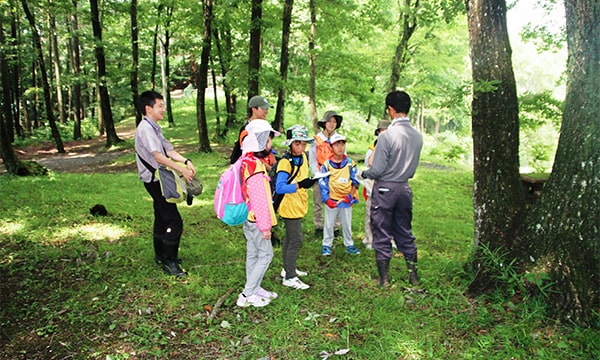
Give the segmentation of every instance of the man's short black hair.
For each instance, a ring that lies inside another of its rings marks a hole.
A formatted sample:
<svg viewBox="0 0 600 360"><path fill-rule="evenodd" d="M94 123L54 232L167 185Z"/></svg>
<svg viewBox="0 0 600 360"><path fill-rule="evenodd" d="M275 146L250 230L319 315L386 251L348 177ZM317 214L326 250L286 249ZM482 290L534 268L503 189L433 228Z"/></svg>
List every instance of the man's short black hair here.
<svg viewBox="0 0 600 360"><path fill-rule="evenodd" d="M401 113L408 114L411 106L411 98L406 92L402 91L393 91L387 95L386 100L386 107L391 106L397 113Z"/></svg>
<svg viewBox="0 0 600 360"><path fill-rule="evenodd" d="M140 110L143 115L146 115L145 107L148 106L153 107L155 104L157 99L163 99L163 96L159 93L153 90L143 92L140 96L139 103Z"/></svg>

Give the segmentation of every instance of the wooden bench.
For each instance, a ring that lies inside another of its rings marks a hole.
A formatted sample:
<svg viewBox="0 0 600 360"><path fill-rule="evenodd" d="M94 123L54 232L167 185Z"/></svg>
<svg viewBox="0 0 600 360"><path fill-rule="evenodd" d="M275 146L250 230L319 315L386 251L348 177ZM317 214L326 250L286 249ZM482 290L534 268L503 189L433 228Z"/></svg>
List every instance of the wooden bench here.
<svg viewBox="0 0 600 360"><path fill-rule="evenodd" d="M521 179L526 196L526 201L530 204L535 203L542 193L543 188L545 184L548 180L548 176L547 174L535 176L532 176L528 174L521 174Z"/></svg>

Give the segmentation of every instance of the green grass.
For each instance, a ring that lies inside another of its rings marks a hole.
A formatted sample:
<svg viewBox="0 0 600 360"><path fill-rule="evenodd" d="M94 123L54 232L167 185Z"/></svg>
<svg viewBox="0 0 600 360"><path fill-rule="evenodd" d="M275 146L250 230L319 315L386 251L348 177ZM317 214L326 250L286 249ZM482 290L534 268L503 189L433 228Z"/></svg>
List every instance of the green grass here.
<svg viewBox="0 0 600 360"><path fill-rule="evenodd" d="M414 192L414 228L419 248L421 285L413 289L408 287L403 259L394 257L391 266L392 288L380 289L374 282L376 271L373 252L363 248L364 201L354 207L353 235L362 253L356 257L344 253L340 238L335 240L333 257L320 257L321 240L313 238L312 211L304 220L304 241L297 267L310 272L306 280L312 287L306 291L292 290L281 285L281 248L275 248L275 256L262 286L281 295L266 308L236 308L235 301L245 282L245 241L240 227L225 226L213 215L212 198L219 173L226 167L224 153L189 153L205 185L203 194L191 206L179 205L185 223L180 255L190 276L183 280L165 276L153 261L151 226L153 216L150 199L135 173L105 174L52 173L50 177L0 177L0 359L164 359L318 359L320 353L349 349L345 359L582 359L600 358L600 335L594 330L563 326L546 319L541 299L526 297L505 298L500 293L476 299L463 295L470 276L462 269L471 252L473 239L472 176L469 171L421 166L411 184ZM182 145L197 141L183 120L173 129L164 129ZM104 204L110 213L105 217L92 217L88 209L97 204ZM207 321L211 306L230 291L213 321ZM132 161L132 155L118 161Z"/></svg>

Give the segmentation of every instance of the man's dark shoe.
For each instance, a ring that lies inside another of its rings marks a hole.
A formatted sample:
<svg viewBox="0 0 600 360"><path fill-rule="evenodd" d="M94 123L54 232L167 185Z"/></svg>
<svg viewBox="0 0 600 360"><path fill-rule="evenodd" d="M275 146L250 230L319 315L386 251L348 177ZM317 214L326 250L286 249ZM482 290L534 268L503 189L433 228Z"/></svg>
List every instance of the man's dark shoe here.
<svg viewBox="0 0 600 360"><path fill-rule="evenodd" d="M340 229L335 229L334 232L334 237L339 237L340 235Z"/></svg>
<svg viewBox="0 0 600 360"><path fill-rule="evenodd" d="M187 273L182 270L177 263L178 262L167 262L163 263L162 267L163 271L169 275L179 277L183 277L187 276Z"/></svg>
<svg viewBox="0 0 600 360"><path fill-rule="evenodd" d="M281 242L281 240L277 237L275 233L272 232L271 235L271 239L272 245L273 247L277 247L280 246Z"/></svg>
<svg viewBox="0 0 600 360"><path fill-rule="evenodd" d="M323 236L323 229L317 229L319 228L315 229L314 233L315 237L320 238L324 237Z"/></svg>

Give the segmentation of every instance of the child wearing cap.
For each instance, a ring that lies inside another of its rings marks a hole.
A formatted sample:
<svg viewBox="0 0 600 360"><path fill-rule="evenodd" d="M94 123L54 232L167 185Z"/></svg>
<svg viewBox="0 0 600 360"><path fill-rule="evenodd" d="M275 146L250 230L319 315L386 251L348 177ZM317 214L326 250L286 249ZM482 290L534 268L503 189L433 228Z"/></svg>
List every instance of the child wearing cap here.
<svg viewBox="0 0 600 360"><path fill-rule="evenodd" d="M332 154L331 148L329 144L329 140L336 132L336 130L340 128L343 118L334 111L329 110L325 112L323 118L318 121L318 125L322 130L313 137L315 141L311 144L309 152L309 159L311 170L315 173L319 172L325 161L329 159ZM313 217L315 228L315 235L321 236L323 231L323 219L321 197L319 185L313 188Z"/></svg>
<svg viewBox="0 0 600 360"><path fill-rule="evenodd" d="M302 228L302 218L308 213L308 194L307 190L315 184L316 180L309 178L308 159L305 152L307 144L314 141L308 134L308 129L301 125L295 125L286 131L286 144L289 148L289 155L280 160L277 166L275 193L284 195L278 210L279 215L285 222L286 234L282 247L283 269L281 273L284 286L302 290L308 289L310 286L299 279L299 276L304 276L308 273L296 269L296 261L303 241Z"/></svg>
<svg viewBox="0 0 600 360"><path fill-rule="evenodd" d="M277 293L268 291L261 287L261 283L273 257L273 248L271 242L271 228L277 224L272 202L272 196L266 168L262 159L270 153L271 143L273 136L279 136L278 132L274 131L269 123L264 120L254 120L246 126L248 133L242 144L243 157L241 162L242 190L249 209L248 218L242 227L246 241L246 281L244 289L239 295L236 304L242 307L250 306L259 307L266 306L273 299L278 297Z"/></svg>
<svg viewBox="0 0 600 360"><path fill-rule="evenodd" d="M332 250L334 234L334 226L335 220L339 218L343 233L344 244L348 253L353 254L359 254L360 252L354 245L352 237L351 227L352 213L352 205L358 202L357 190L359 186L359 182L356 178L357 169L353 161L345 155L345 150L346 138L340 134L335 134L329 139L333 154L321 167L321 171L324 173L330 172L330 176L319 179L319 185L321 193L322 202L326 204L322 248L322 255L327 256L332 254Z"/></svg>
<svg viewBox="0 0 600 360"><path fill-rule="evenodd" d="M363 182L364 186L364 190L363 195L366 201L365 210L365 237L363 240L363 244L365 244L368 249L372 249L372 235L370 219L371 192L374 182L372 179L364 179ZM377 142L377 139L375 139L374 143L369 146L365 155L364 163L367 169L371 167L373 156ZM380 120L373 134L377 137L390 126L390 121L386 120Z"/></svg>

